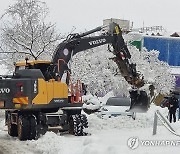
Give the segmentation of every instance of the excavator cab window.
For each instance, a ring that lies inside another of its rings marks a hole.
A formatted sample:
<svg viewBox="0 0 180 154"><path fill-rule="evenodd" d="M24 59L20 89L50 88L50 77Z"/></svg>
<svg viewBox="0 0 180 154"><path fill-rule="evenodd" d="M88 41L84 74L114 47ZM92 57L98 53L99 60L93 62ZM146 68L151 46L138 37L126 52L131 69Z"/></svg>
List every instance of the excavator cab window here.
<svg viewBox="0 0 180 154"><path fill-rule="evenodd" d="M34 69L40 69L45 78L45 80L49 80L49 76L47 75L47 71L50 65L50 64L43 63L39 63L34 65Z"/></svg>
<svg viewBox="0 0 180 154"><path fill-rule="evenodd" d="M35 64L34 67L34 69L40 69L43 74L45 73L50 64L38 63L40 64Z"/></svg>
<svg viewBox="0 0 180 154"><path fill-rule="evenodd" d="M26 67L24 66L16 66L15 71L20 70L26 69Z"/></svg>
<svg viewBox="0 0 180 154"><path fill-rule="evenodd" d="M16 66L15 68L15 72L19 70L29 69L33 69L34 67L31 65L23 65L21 66Z"/></svg>
<svg viewBox="0 0 180 154"><path fill-rule="evenodd" d="M47 75L47 71L50 65L49 63L38 63L33 65L29 64L29 65L16 66L15 71L16 73L18 70L31 69L40 69L45 79L45 80L49 80L49 76Z"/></svg>

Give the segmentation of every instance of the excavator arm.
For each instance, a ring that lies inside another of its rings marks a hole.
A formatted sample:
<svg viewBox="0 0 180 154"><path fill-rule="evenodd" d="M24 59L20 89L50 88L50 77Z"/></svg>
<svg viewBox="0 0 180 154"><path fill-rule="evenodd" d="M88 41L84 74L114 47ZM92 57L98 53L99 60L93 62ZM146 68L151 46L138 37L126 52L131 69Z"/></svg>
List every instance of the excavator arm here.
<svg viewBox="0 0 180 154"><path fill-rule="evenodd" d="M131 56L122 36L122 32L118 24L114 23L110 23L109 26L108 31L104 31L104 32L97 36L92 36L92 34L96 32L103 31L105 27L98 27L94 29L81 34L70 34L67 38L66 40L59 44L54 53L52 59L53 69L51 69L51 74L55 79L60 78L61 78L65 71L70 70L68 63L76 53L89 49L97 47L102 45L107 44L112 46L112 52L110 49L108 50L114 54L114 56L112 59L117 65L122 75L129 84L132 85L132 90L130 91L131 103L131 109L133 109L137 107L142 109L143 111L147 111L149 104L149 99L146 92L144 91L139 91L138 89L144 86L145 82L144 84L143 76L136 71L136 64L130 63L130 60Z"/></svg>
<svg viewBox="0 0 180 154"><path fill-rule="evenodd" d="M62 62L60 65L61 65L60 77L61 79L62 75L67 68L68 70L67 64L76 53L89 49L106 44L109 44L113 46L113 51L111 51L115 56L113 59L116 63L122 75L126 80L128 83L138 88L144 86L144 82L141 78L140 80L140 75L137 73L135 64L128 62L131 57L131 56L122 36L122 32L120 29L119 25L118 25L114 23L110 23L109 27L109 31L106 34L97 36L91 36L87 37L88 35L98 31L102 31L103 27L99 27L90 31L81 34L71 35L71 37L59 44L59 45L55 51L52 60L53 65L58 65L58 61L59 59L63 60L64 66L65 67L61 67L63 66Z"/></svg>

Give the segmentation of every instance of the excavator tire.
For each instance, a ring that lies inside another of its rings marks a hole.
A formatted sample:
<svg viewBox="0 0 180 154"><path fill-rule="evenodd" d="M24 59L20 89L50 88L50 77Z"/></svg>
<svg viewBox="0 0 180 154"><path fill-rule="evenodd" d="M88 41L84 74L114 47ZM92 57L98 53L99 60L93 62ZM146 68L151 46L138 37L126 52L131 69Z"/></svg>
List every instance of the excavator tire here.
<svg viewBox="0 0 180 154"><path fill-rule="evenodd" d="M150 103L147 93L144 91L132 91L130 92L131 102L130 111L132 112L136 112L143 113L147 112L149 107Z"/></svg>
<svg viewBox="0 0 180 154"><path fill-rule="evenodd" d="M30 124L29 120L27 116L20 115L18 119L17 127L18 129L18 136L19 140L24 141L24 140L28 140L29 139L30 129Z"/></svg>
<svg viewBox="0 0 180 154"><path fill-rule="evenodd" d="M84 129L88 128L88 121L86 115L82 114L80 115L79 115L81 119L81 121L83 128L83 136L86 136L87 134L88 133L84 132Z"/></svg>
<svg viewBox="0 0 180 154"><path fill-rule="evenodd" d="M31 140L36 138L37 134L37 130L36 127L37 129L37 124L35 116L33 116L33 115L29 117L30 127L30 131L29 138L27 139Z"/></svg>
<svg viewBox="0 0 180 154"><path fill-rule="evenodd" d="M8 124L8 134L13 137L17 137L18 136L17 125L11 123L10 116L8 116L8 122L7 120Z"/></svg>
<svg viewBox="0 0 180 154"><path fill-rule="evenodd" d="M88 128L88 121L86 115L82 114L80 115L79 115L81 119L81 123L83 124L83 128Z"/></svg>
<svg viewBox="0 0 180 154"><path fill-rule="evenodd" d="M77 114L73 115L71 115L69 125L70 123L70 129L69 130L70 134L72 134L76 136L83 136L84 135L83 128L83 123L81 119L81 115Z"/></svg>

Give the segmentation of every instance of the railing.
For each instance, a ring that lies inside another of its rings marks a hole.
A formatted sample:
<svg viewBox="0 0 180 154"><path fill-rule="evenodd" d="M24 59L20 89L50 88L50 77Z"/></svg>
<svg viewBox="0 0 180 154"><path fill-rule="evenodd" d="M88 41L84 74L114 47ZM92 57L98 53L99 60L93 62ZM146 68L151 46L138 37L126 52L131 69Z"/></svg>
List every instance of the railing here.
<svg viewBox="0 0 180 154"><path fill-rule="evenodd" d="M169 131L170 132L175 135L180 137L180 134L177 134L177 133L172 127L170 123L159 111L158 109L155 113L154 118L153 130L153 134L154 136L157 132L157 128L158 118L161 122Z"/></svg>

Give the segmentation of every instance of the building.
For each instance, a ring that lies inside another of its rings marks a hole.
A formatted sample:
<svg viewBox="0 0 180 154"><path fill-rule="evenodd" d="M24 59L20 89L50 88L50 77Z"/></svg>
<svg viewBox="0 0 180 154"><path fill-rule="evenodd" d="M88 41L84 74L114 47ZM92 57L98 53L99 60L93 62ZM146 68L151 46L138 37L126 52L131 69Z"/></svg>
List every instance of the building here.
<svg viewBox="0 0 180 154"><path fill-rule="evenodd" d="M176 83L175 90L179 91L180 93L180 37L174 37L156 36L150 36L144 35L140 41L135 41L132 43L131 44L135 45L140 51L142 47L145 47L148 51L153 50L157 50L159 51L159 55L158 59L162 61L166 62L171 66L172 70L172 72L171 72L176 78Z"/></svg>
<svg viewBox="0 0 180 154"><path fill-rule="evenodd" d="M110 19L104 19L103 21L103 25L107 25L112 22L114 22L118 24L119 24L120 28L121 26L122 31L127 32L131 31L130 21L128 20L118 19L112 18Z"/></svg>
<svg viewBox="0 0 180 154"><path fill-rule="evenodd" d="M160 53L158 59L159 57L159 60L167 62L170 66L180 66L180 38L176 37L172 37L156 36L144 36L143 41L143 46L147 48L146 49L150 51L151 50L158 50Z"/></svg>
<svg viewBox="0 0 180 154"><path fill-rule="evenodd" d="M174 75L176 79L176 83L175 90L180 92L180 68L178 67L171 67L171 74L173 74Z"/></svg>

